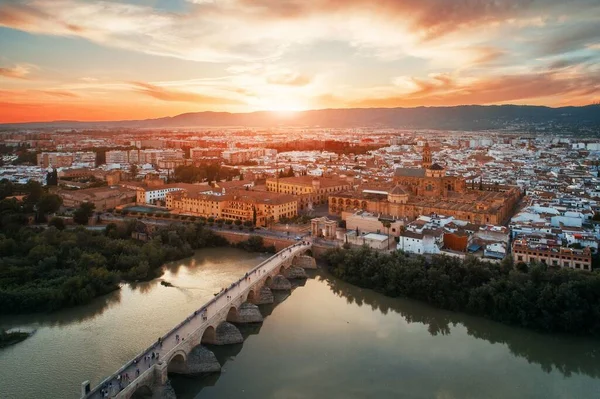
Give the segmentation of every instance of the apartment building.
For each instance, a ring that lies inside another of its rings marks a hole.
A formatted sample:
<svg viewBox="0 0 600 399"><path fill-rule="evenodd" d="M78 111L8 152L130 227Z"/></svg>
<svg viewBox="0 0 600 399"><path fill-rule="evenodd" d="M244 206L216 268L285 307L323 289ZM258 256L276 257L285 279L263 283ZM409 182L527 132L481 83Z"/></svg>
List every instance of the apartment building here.
<svg viewBox="0 0 600 399"><path fill-rule="evenodd" d="M290 218L296 216L298 211L298 200L290 195L283 195L274 193L255 191L234 189L224 193L210 191L206 192L183 190L166 193L166 205L168 209L183 213L219 219L247 221L256 221L257 226L266 226L270 223L278 222L283 217Z"/></svg>
<svg viewBox="0 0 600 399"><path fill-rule="evenodd" d="M551 235L535 234L533 235L520 235L514 241L512 247L514 261L527 263L538 262L557 267L567 267L579 270L591 270L592 266L592 261L591 250L587 247L583 249L577 249L565 247Z"/></svg>

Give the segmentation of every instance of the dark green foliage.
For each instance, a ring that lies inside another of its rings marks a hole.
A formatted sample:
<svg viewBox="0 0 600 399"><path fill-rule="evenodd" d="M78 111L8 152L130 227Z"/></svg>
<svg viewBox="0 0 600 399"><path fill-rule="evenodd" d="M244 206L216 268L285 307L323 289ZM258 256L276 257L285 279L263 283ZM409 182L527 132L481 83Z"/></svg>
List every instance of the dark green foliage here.
<svg viewBox="0 0 600 399"><path fill-rule="evenodd" d="M63 219L58 217L55 217L51 219L48 224L50 226L52 226L59 230L64 230L66 226L64 221Z"/></svg>
<svg viewBox="0 0 600 399"><path fill-rule="evenodd" d="M518 264L512 269L509 262L498 265L470 258L464 260L437 255L428 263L423 257L409 258L399 252L386 254L364 247L359 249L332 249L325 256L330 271L336 276L358 286L375 290L389 296L403 296L424 301L440 308L465 312L509 324L546 331L600 336L600 273L562 269L548 268L544 265L534 264L528 267Z"/></svg>
<svg viewBox="0 0 600 399"><path fill-rule="evenodd" d="M73 214L73 221L78 224L83 225L87 225L90 217L94 214L95 205L92 203L86 203L81 204L77 210Z"/></svg>
<svg viewBox="0 0 600 399"><path fill-rule="evenodd" d="M136 221L123 225L109 224L104 233L92 231L82 228L61 231L51 226L46 230L23 227L16 231L0 233L0 313L20 313L46 311L87 303L95 297L115 290L122 279L130 281L151 279L160 274L162 265L166 262L193 255L193 249L227 245L226 240L197 224L170 227L157 231L149 241L142 242L131 239Z"/></svg>
<svg viewBox="0 0 600 399"><path fill-rule="evenodd" d="M36 209L39 216L45 219L46 214L51 214L57 212L60 208L63 202L61 197L55 194L50 194L44 193L46 194L42 194L36 205Z"/></svg>

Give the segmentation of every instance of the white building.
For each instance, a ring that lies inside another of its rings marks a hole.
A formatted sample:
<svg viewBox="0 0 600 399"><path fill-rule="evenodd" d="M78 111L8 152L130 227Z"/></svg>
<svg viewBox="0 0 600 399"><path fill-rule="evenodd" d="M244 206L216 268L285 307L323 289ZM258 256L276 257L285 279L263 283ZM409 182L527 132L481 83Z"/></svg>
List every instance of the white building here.
<svg viewBox="0 0 600 399"><path fill-rule="evenodd" d="M408 253L423 254L439 254L443 243L443 233L439 236L433 235L427 232L422 233L418 233L410 231L405 231L399 238L399 242L397 245L397 249Z"/></svg>
<svg viewBox="0 0 600 399"><path fill-rule="evenodd" d="M181 187L164 185L164 186L155 187L151 188L137 188L137 203L150 204L155 204L159 201L164 202L166 199L166 194L170 192L183 190L183 188Z"/></svg>
<svg viewBox="0 0 600 399"><path fill-rule="evenodd" d="M125 164L129 163L129 152L125 150L114 150L112 151L107 151L106 154L106 163L109 164Z"/></svg>

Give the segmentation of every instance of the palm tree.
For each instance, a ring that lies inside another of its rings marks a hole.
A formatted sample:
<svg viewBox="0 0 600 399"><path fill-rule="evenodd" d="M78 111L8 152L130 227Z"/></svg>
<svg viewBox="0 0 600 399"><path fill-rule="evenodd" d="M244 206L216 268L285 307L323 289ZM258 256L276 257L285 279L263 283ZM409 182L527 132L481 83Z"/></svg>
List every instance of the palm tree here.
<svg viewBox="0 0 600 399"><path fill-rule="evenodd" d="M383 226L387 228L388 244L388 248L387 248L389 251L389 228L391 227L391 223L389 221L385 221L384 223L383 221Z"/></svg>

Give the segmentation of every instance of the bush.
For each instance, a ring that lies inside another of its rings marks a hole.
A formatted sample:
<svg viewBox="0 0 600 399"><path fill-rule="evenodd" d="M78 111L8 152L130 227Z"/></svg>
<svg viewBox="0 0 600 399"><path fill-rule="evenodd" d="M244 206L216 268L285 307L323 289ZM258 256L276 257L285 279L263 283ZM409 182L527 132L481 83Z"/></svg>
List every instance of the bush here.
<svg viewBox="0 0 600 399"><path fill-rule="evenodd" d="M63 230L66 228L65 221L61 218L57 217L53 217L49 222L48 225L56 228L59 230Z"/></svg>

